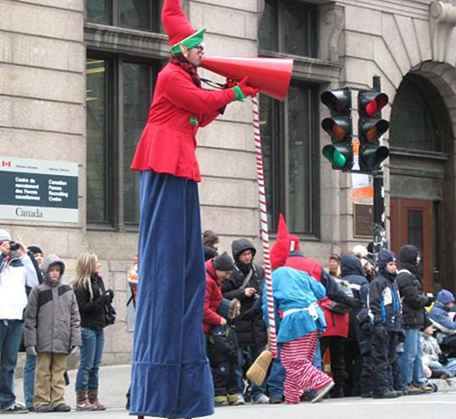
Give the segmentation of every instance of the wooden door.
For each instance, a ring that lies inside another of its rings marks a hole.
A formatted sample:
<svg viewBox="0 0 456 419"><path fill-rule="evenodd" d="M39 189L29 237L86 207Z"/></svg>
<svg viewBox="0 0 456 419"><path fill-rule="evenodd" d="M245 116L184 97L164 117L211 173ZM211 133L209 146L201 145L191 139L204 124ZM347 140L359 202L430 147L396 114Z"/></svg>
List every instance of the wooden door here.
<svg viewBox="0 0 456 419"><path fill-rule="evenodd" d="M423 285L426 291L433 291L433 269L434 265L432 248L434 239L433 222L433 202L428 200L400 199L391 199L391 239L392 249L398 256L400 247L405 244L411 244L416 246L419 250L421 258L421 268L423 272Z"/></svg>

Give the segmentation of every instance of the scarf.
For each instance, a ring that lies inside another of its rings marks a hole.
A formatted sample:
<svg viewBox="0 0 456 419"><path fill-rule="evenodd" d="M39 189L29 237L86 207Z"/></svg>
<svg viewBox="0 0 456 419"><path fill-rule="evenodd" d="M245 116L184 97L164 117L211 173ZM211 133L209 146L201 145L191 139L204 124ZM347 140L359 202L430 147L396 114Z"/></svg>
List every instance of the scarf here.
<svg viewBox="0 0 456 419"><path fill-rule="evenodd" d="M179 54L180 55L171 56L170 61L171 63L176 65L180 67L185 71L191 76L192 80L197 87L201 87L201 80L197 72L197 67L190 63L183 55Z"/></svg>

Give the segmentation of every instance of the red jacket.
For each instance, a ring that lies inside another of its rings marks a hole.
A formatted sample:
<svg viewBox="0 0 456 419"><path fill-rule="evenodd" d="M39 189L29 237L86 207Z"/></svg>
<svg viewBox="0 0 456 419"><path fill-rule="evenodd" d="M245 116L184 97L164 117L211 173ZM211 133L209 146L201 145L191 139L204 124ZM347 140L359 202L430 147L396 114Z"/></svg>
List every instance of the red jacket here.
<svg viewBox="0 0 456 419"><path fill-rule="evenodd" d="M131 166L132 170L151 170L158 173L166 173L196 181L201 181L200 171L195 152L197 142L196 135L199 126L204 127L214 120L219 114L219 110L235 99L235 92L231 89L215 91L205 90L196 86L187 72L178 65L168 63L158 75L148 120L140 138Z"/></svg>
<svg viewBox="0 0 456 419"><path fill-rule="evenodd" d="M204 305L204 316L203 325L205 334L208 334L213 326L216 326L221 324L222 317L217 312L223 298L222 292L218 282L214 266L212 260L208 260L206 263L206 285Z"/></svg>
<svg viewBox="0 0 456 419"><path fill-rule="evenodd" d="M348 337L349 329L349 314L338 314L333 312L327 308L331 301L327 296L318 303L323 310L327 324L327 328L323 336L331 336ZM307 272L311 276L318 281L321 282L322 272L322 266L316 261L307 257L297 255L295 256L289 256L286 261L285 266L287 266L298 270Z"/></svg>

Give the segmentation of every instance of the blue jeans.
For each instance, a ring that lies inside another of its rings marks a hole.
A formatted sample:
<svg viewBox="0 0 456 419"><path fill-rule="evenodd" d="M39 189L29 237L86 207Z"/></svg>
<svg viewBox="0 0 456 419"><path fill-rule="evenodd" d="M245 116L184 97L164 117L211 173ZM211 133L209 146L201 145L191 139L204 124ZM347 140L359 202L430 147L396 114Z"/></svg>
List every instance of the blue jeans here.
<svg viewBox="0 0 456 419"><path fill-rule="evenodd" d="M103 329L98 329L82 328L81 330L82 344L80 350L80 365L77 375L75 387L76 391L81 391L94 390L98 389L99 383L99 369L102 357L104 344L104 336Z"/></svg>
<svg viewBox="0 0 456 419"><path fill-rule="evenodd" d="M23 332L23 320L0 320L0 409L8 408L17 400L14 392L14 374L16 366L18 353Z"/></svg>
<svg viewBox="0 0 456 419"><path fill-rule="evenodd" d="M285 375L285 370L281 362L279 352L277 358L273 359L269 374L267 381L267 385L268 391L269 396L282 397L283 395ZM318 340L316 349L313 360L313 366L321 370L322 368L322 361L319 341Z"/></svg>
<svg viewBox="0 0 456 419"><path fill-rule="evenodd" d="M27 408L31 408L33 405L35 374L36 364L37 360L37 356L27 354L24 367L23 378L23 389L25 404Z"/></svg>
<svg viewBox="0 0 456 419"><path fill-rule="evenodd" d="M405 386L413 384L422 385L425 381L422 363L422 355L420 335L420 331L417 329L405 329L405 338L403 350L399 358L399 365L403 382Z"/></svg>

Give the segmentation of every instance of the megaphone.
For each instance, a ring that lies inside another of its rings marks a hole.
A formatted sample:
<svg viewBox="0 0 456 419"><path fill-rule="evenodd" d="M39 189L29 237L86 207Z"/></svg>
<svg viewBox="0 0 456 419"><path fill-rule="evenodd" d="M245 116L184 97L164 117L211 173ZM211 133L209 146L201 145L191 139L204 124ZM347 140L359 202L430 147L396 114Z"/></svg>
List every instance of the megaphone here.
<svg viewBox="0 0 456 419"><path fill-rule="evenodd" d="M282 101L287 97L292 74L293 64L293 59L255 58L209 57L204 57L201 66L209 70L233 80L239 81L248 76L248 84L258 89L263 93L276 99Z"/></svg>

